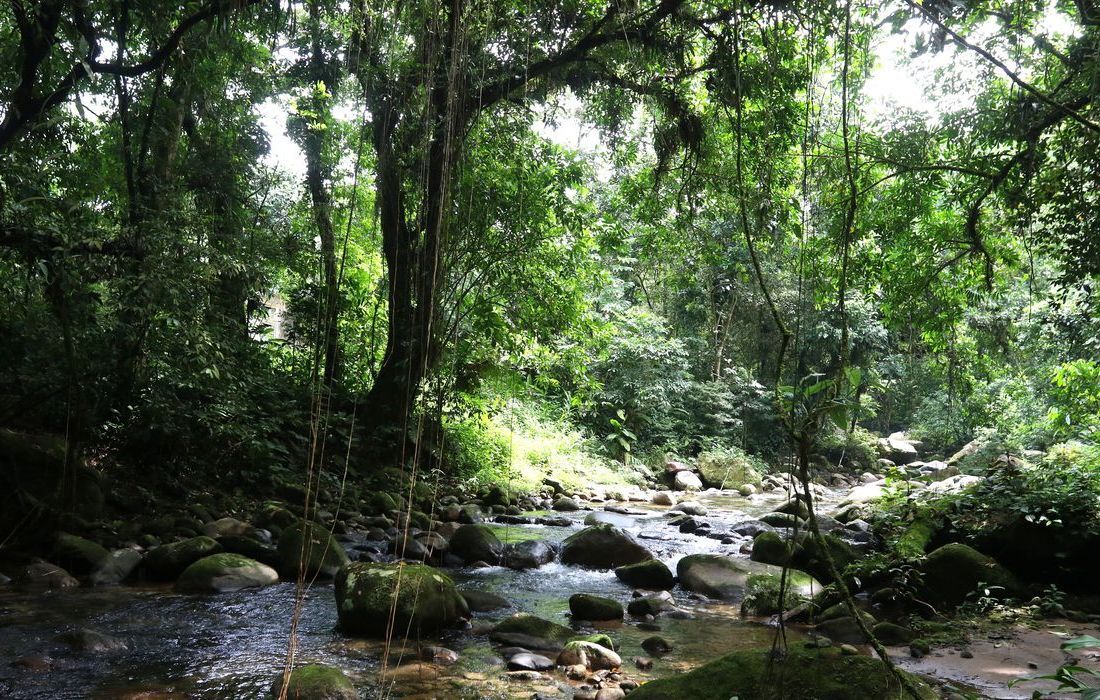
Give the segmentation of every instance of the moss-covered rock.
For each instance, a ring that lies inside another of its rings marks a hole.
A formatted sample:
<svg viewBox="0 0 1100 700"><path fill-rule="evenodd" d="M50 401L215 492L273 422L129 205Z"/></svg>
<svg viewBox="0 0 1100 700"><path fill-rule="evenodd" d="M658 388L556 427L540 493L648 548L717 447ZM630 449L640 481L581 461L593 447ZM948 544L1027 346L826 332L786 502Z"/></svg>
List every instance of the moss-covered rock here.
<svg viewBox="0 0 1100 700"><path fill-rule="evenodd" d="M464 599L457 591L450 577L430 566L419 564L393 564L351 563L340 570L335 580L335 595L340 628L350 634L377 637L384 636L393 610L393 635L400 636L428 633L450 626L470 614Z"/></svg>
<svg viewBox="0 0 1100 700"><path fill-rule="evenodd" d="M927 556L922 566L923 577L919 596L936 607L953 608L962 603L983 584L993 597L1016 597L1023 594L1024 588L1017 578L995 560L964 544L952 543L936 549Z"/></svg>
<svg viewBox="0 0 1100 700"><path fill-rule="evenodd" d="M480 524L467 524L460 526L448 543L450 552L460 557L468 563L483 561L490 564L499 564L504 550L504 545L489 526Z"/></svg>
<svg viewBox="0 0 1100 700"><path fill-rule="evenodd" d="M186 568L174 585L178 591L189 593L219 593L272 584L278 582L278 574L273 568L242 555L230 553L219 553L198 560Z"/></svg>
<svg viewBox="0 0 1100 700"><path fill-rule="evenodd" d="M78 536L63 532L58 534L54 545L52 559L75 575L83 575L89 573L95 569L109 556L109 552L99 544Z"/></svg>
<svg viewBox="0 0 1100 700"><path fill-rule="evenodd" d="M359 696L350 680L339 668L319 664L308 664L294 669L290 676L286 694L288 698L303 700L357 700ZM272 683L271 692L273 696L280 697L284 679L281 673Z"/></svg>
<svg viewBox="0 0 1100 700"><path fill-rule="evenodd" d="M668 566L656 558L634 564L619 567L615 569L616 577L628 586L650 590L667 590L672 588L675 584L674 576Z"/></svg>
<svg viewBox="0 0 1100 700"><path fill-rule="evenodd" d="M629 696L634 700L729 700L732 696L744 700L847 700L862 699L889 700L907 698L901 686L879 659L866 656L845 656L835 649L812 650L792 649L785 659L768 664L768 650L751 650L735 652L691 671L646 683ZM916 690L920 700L933 700L939 696L926 683L907 673L906 678Z"/></svg>
<svg viewBox="0 0 1100 700"><path fill-rule="evenodd" d="M597 621L622 620L624 616L623 606L617 601L608 598L587 594L580 593L572 595L569 599L570 612L574 620Z"/></svg>
<svg viewBox="0 0 1100 700"><path fill-rule="evenodd" d="M759 520L764 523L773 527L782 528L795 528L796 526L801 529L805 528L806 523L795 514L776 512L770 512L760 516Z"/></svg>
<svg viewBox="0 0 1100 700"><path fill-rule="evenodd" d="M738 599L744 594L750 575L769 574L777 575L781 573L781 568L749 560L733 558L714 554L697 554L684 557L678 562L677 573L681 586L687 590L697 592L716 599ZM814 590L821 590L821 584L803 572L792 570L789 573L791 589L803 595L812 595Z"/></svg>
<svg viewBox="0 0 1100 700"><path fill-rule="evenodd" d="M780 613L780 593L781 576L772 573L751 574L746 581L745 596L742 602L741 610L743 615L758 616L768 616ZM790 610L801 604L809 601L810 597L797 588L793 587L788 583L785 593L782 608L786 610Z"/></svg>
<svg viewBox="0 0 1100 700"><path fill-rule="evenodd" d="M557 658L557 665L562 666L584 665L589 669L594 671L603 670L610 670L618 668L622 665L621 657L611 649L592 642L576 640L567 642Z"/></svg>
<svg viewBox="0 0 1100 700"><path fill-rule="evenodd" d="M577 635L571 628L525 613L519 613L500 622L490 633L490 639L498 643L542 650L560 650L566 642Z"/></svg>
<svg viewBox="0 0 1100 700"><path fill-rule="evenodd" d="M706 451L700 454L697 461L697 469L705 485L719 489L738 488L745 484L760 486L764 467L762 463L737 448L716 451Z"/></svg>
<svg viewBox="0 0 1100 700"><path fill-rule="evenodd" d="M175 580L188 567L195 562L205 557L222 552L222 548L214 539L204 536L199 536L185 540L162 545L149 551L145 559L145 568L152 578L160 580Z"/></svg>
<svg viewBox="0 0 1100 700"><path fill-rule="evenodd" d="M326 527L311 521L300 520L296 525L286 530L280 538L278 547L281 563L279 569L286 577L297 576L299 568L304 568L306 576L318 575L331 578L350 561L344 549L332 536Z"/></svg>
<svg viewBox="0 0 1100 700"><path fill-rule="evenodd" d="M792 548L786 539L774 531L766 531L759 534L754 538L750 559L762 563L782 566L789 563Z"/></svg>
<svg viewBox="0 0 1100 700"><path fill-rule="evenodd" d="M608 524L598 524L587 527L565 539L562 546L561 557L562 563L602 569L614 568L649 560L653 558L651 553L634 539L630 533Z"/></svg>

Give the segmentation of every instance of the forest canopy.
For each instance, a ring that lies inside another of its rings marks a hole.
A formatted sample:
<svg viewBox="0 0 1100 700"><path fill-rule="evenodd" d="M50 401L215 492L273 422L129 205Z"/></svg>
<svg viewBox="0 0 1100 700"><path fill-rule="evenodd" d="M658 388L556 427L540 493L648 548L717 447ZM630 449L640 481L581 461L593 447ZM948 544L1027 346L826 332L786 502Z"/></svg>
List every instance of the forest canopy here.
<svg viewBox="0 0 1100 700"><path fill-rule="evenodd" d="M773 463L901 428L939 450L958 448L983 429L1021 450L1094 439L1100 414L1100 330L1095 283L1100 272L1100 7L1093 2L556 2L187 2L11 0L0 7L0 374L0 424L66 435L68 451L149 475L178 473L240 485L270 483L331 462L366 477L392 467L438 469L446 478L491 480L566 452L581 464L644 464L660 455L736 449ZM905 106L887 99L905 86L919 96Z"/></svg>

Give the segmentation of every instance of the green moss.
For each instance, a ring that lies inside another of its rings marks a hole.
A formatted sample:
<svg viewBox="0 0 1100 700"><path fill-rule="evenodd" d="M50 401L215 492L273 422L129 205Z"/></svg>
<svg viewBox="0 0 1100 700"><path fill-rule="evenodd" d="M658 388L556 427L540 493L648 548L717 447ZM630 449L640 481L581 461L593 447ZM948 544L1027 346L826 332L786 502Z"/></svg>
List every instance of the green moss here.
<svg viewBox="0 0 1100 700"><path fill-rule="evenodd" d="M574 620L605 621L623 619L624 613L623 606L617 601L603 597L580 593L572 595L569 599L569 608Z"/></svg>
<svg viewBox="0 0 1100 700"><path fill-rule="evenodd" d="M880 660L867 656L842 656L837 649L814 650L792 649L785 660L777 660L769 667L766 650L754 650L735 652L687 673L646 683L631 695L632 700L678 700L685 697L694 700L729 700L732 696L742 700L851 700L855 698L885 700L907 698L899 682L893 678ZM929 686L908 673L907 678L917 690L921 700L934 700L938 696Z"/></svg>
<svg viewBox="0 0 1100 700"><path fill-rule="evenodd" d="M314 522L301 520L298 524L284 532L279 541L278 549L281 561L280 568L284 575L296 576L300 567L304 567L307 576L319 575L331 577L342 567L349 563L349 558L341 545L332 537L327 528Z"/></svg>
<svg viewBox="0 0 1100 700"><path fill-rule="evenodd" d="M894 546L896 553L902 558L907 560L916 559L924 556L928 544L939 529L930 517L921 516L914 520L899 536Z"/></svg>
<svg viewBox="0 0 1100 700"><path fill-rule="evenodd" d="M732 446L722 450L714 450L702 452L697 459L697 468L702 479L706 485L718 488L737 488L746 483L760 486L763 472L767 469L761 461Z"/></svg>
<svg viewBox="0 0 1100 700"><path fill-rule="evenodd" d="M220 553L205 557L193 563L183 571L176 583L176 589L183 592L218 592L265 585L276 582L278 578L274 570L248 557L233 553Z"/></svg>
<svg viewBox="0 0 1100 700"><path fill-rule="evenodd" d="M993 559L964 544L952 543L939 548L928 555L922 567L923 575L921 597L935 606L953 608L962 603L983 584L993 597L1016 597L1024 592L1023 586L1014 575Z"/></svg>
<svg viewBox="0 0 1100 700"><path fill-rule="evenodd" d="M174 580L189 566L200 559L222 551L221 545L212 538L204 536L199 536L182 541L168 544L155 548L149 552L145 560L145 567L153 577L163 580Z"/></svg>
<svg viewBox="0 0 1100 700"><path fill-rule="evenodd" d="M102 546L84 538L66 533L59 533L53 549L53 554L55 562L75 575L80 575L88 573L109 556L109 552Z"/></svg>
<svg viewBox="0 0 1100 700"><path fill-rule="evenodd" d="M592 643L617 652L618 647L609 635L601 633L595 633L595 634L575 636L569 639L566 643L578 641Z"/></svg>
<svg viewBox="0 0 1100 700"><path fill-rule="evenodd" d="M526 613L519 613L500 622L493 630L490 635L492 640L508 643L511 635L519 635L556 642L564 643L576 636L573 629Z"/></svg>
<svg viewBox="0 0 1100 700"><path fill-rule="evenodd" d="M352 700L359 697L353 684L340 669L320 664L308 664L297 668L291 673L287 690L287 697L303 700ZM272 694L279 697L283 679L280 674L272 685Z"/></svg>
<svg viewBox="0 0 1100 700"><path fill-rule="evenodd" d="M392 610L394 634L398 636L436 631L451 625L469 614L466 602L457 591L450 577L430 566L419 564L390 564L352 563L340 570L335 582L335 595L340 626L345 632L367 636L381 636L386 633Z"/></svg>

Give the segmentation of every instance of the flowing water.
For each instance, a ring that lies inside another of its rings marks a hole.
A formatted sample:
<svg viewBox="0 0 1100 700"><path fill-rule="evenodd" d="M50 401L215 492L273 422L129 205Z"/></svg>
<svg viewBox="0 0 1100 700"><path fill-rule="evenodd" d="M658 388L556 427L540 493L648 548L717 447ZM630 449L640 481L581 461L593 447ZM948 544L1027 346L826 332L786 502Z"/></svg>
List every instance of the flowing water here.
<svg viewBox="0 0 1100 700"><path fill-rule="evenodd" d="M283 668L295 595L293 583L220 595L180 595L165 587L82 588L33 593L0 588L0 698L165 697L232 698L262 697ZM513 609L475 614L470 630L454 630L420 643L442 645L459 653L459 662L447 667L400 663L415 658L414 642L392 646L385 661L389 675L381 676L383 647L379 642L346 638L337 632L332 585L316 585L307 592L298 630L298 662L315 661L338 666L354 680L365 697L530 697L536 691L555 697L570 697L572 687L561 673L543 684L502 680L503 663L486 636L492 622L520 610L568 625L568 597L580 591L628 601L632 592L611 573L555 564L520 572L498 567L450 571L458 586L497 593L512 602ZM701 600L674 589L678 606L691 612L692 619L657 618L656 629L643 629L631 620L606 630L616 640L629 677L641 680L681 672L733 650L770 645L776 631L762 620L741 620L737 606ZM669 528L665 508L628 503L637 515L600 514L617 520L672 569L683 555L706 552L736 555L739 546ZM783 498L782 491L745 498L726 492L709 492L697 497L710 511L702 520L714 523L714 531L773 509ZM129 650L98 654L74 652L58 641L59 634L87 627L124 640ZM494 525L504 540L538 539L557 543L578 529L588 512L567 514L575 526ZM640 641L656 633L673 643L674 653L657 660L649 673L634 670L632 658L645 655ZM840 494L830 492L823 502L835 502Z"/></svg>

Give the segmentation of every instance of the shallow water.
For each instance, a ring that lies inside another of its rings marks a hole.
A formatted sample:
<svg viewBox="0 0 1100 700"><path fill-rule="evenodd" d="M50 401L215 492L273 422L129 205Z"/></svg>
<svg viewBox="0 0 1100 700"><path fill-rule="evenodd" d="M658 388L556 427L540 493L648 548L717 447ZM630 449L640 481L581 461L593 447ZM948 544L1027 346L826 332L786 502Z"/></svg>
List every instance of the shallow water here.
<svg viewBox="0 0 1100 700"><path fill-rule="evenodd" d="M163 697L234 698L263 696L284 665L295 595L291 582L216 596L179 595L164 587L128 587L31 592L0 589L0 698ZM317 585L306 592L297 633L297 660L335 664L353 678L365 697L397 696L474 697L529 697L537 690L568 698L571 686L557 673L552 683L517 683L500 680L503 663L484 635L493 621L521 610L568 625L568 596L579 591L628 601L632 592L611 573L553 564L520 573L499 567L451 571L458 585L498 593L513 602L514 609L475 615L472 630L454 630L422 643L443 645L460 653L460 662L450 667L405 667L391 683L379 684L383 652L381 643L344 637L336 632L336 612L331 585ZM639 680L676 673L734 650L769 645L775 632L761 621L740 620L737 606L694 599L683 591L673 590L678 604L693 614L695 619L657 619L660 631L644 630L629 621L606 631L616 640L628 675ZM680 532L665 524L667 509L641 504L625 504L643 514L617 517L658 557L673 569L682 556L705 551L735 555L738 545ZM725 493L701 494L697 499L713 511L701 519L725 525L772 510L782 499L781 492L746 498ZM130 650L97 656L73 652L55 639L61 634L84 626L125 640ZM499 534L506 540L539 539L557 543L578 529L588 512L567 514L576 526L498 525ZM641 640L658 633L673 643L674 653L656 661L649 674L634 670L631 658L643 655ZM393 646L386 660L387 669L415 657L414 641L405 650ZM28 657L50 657L50 670L34 670L10 664L15 658Z"/></svg>

